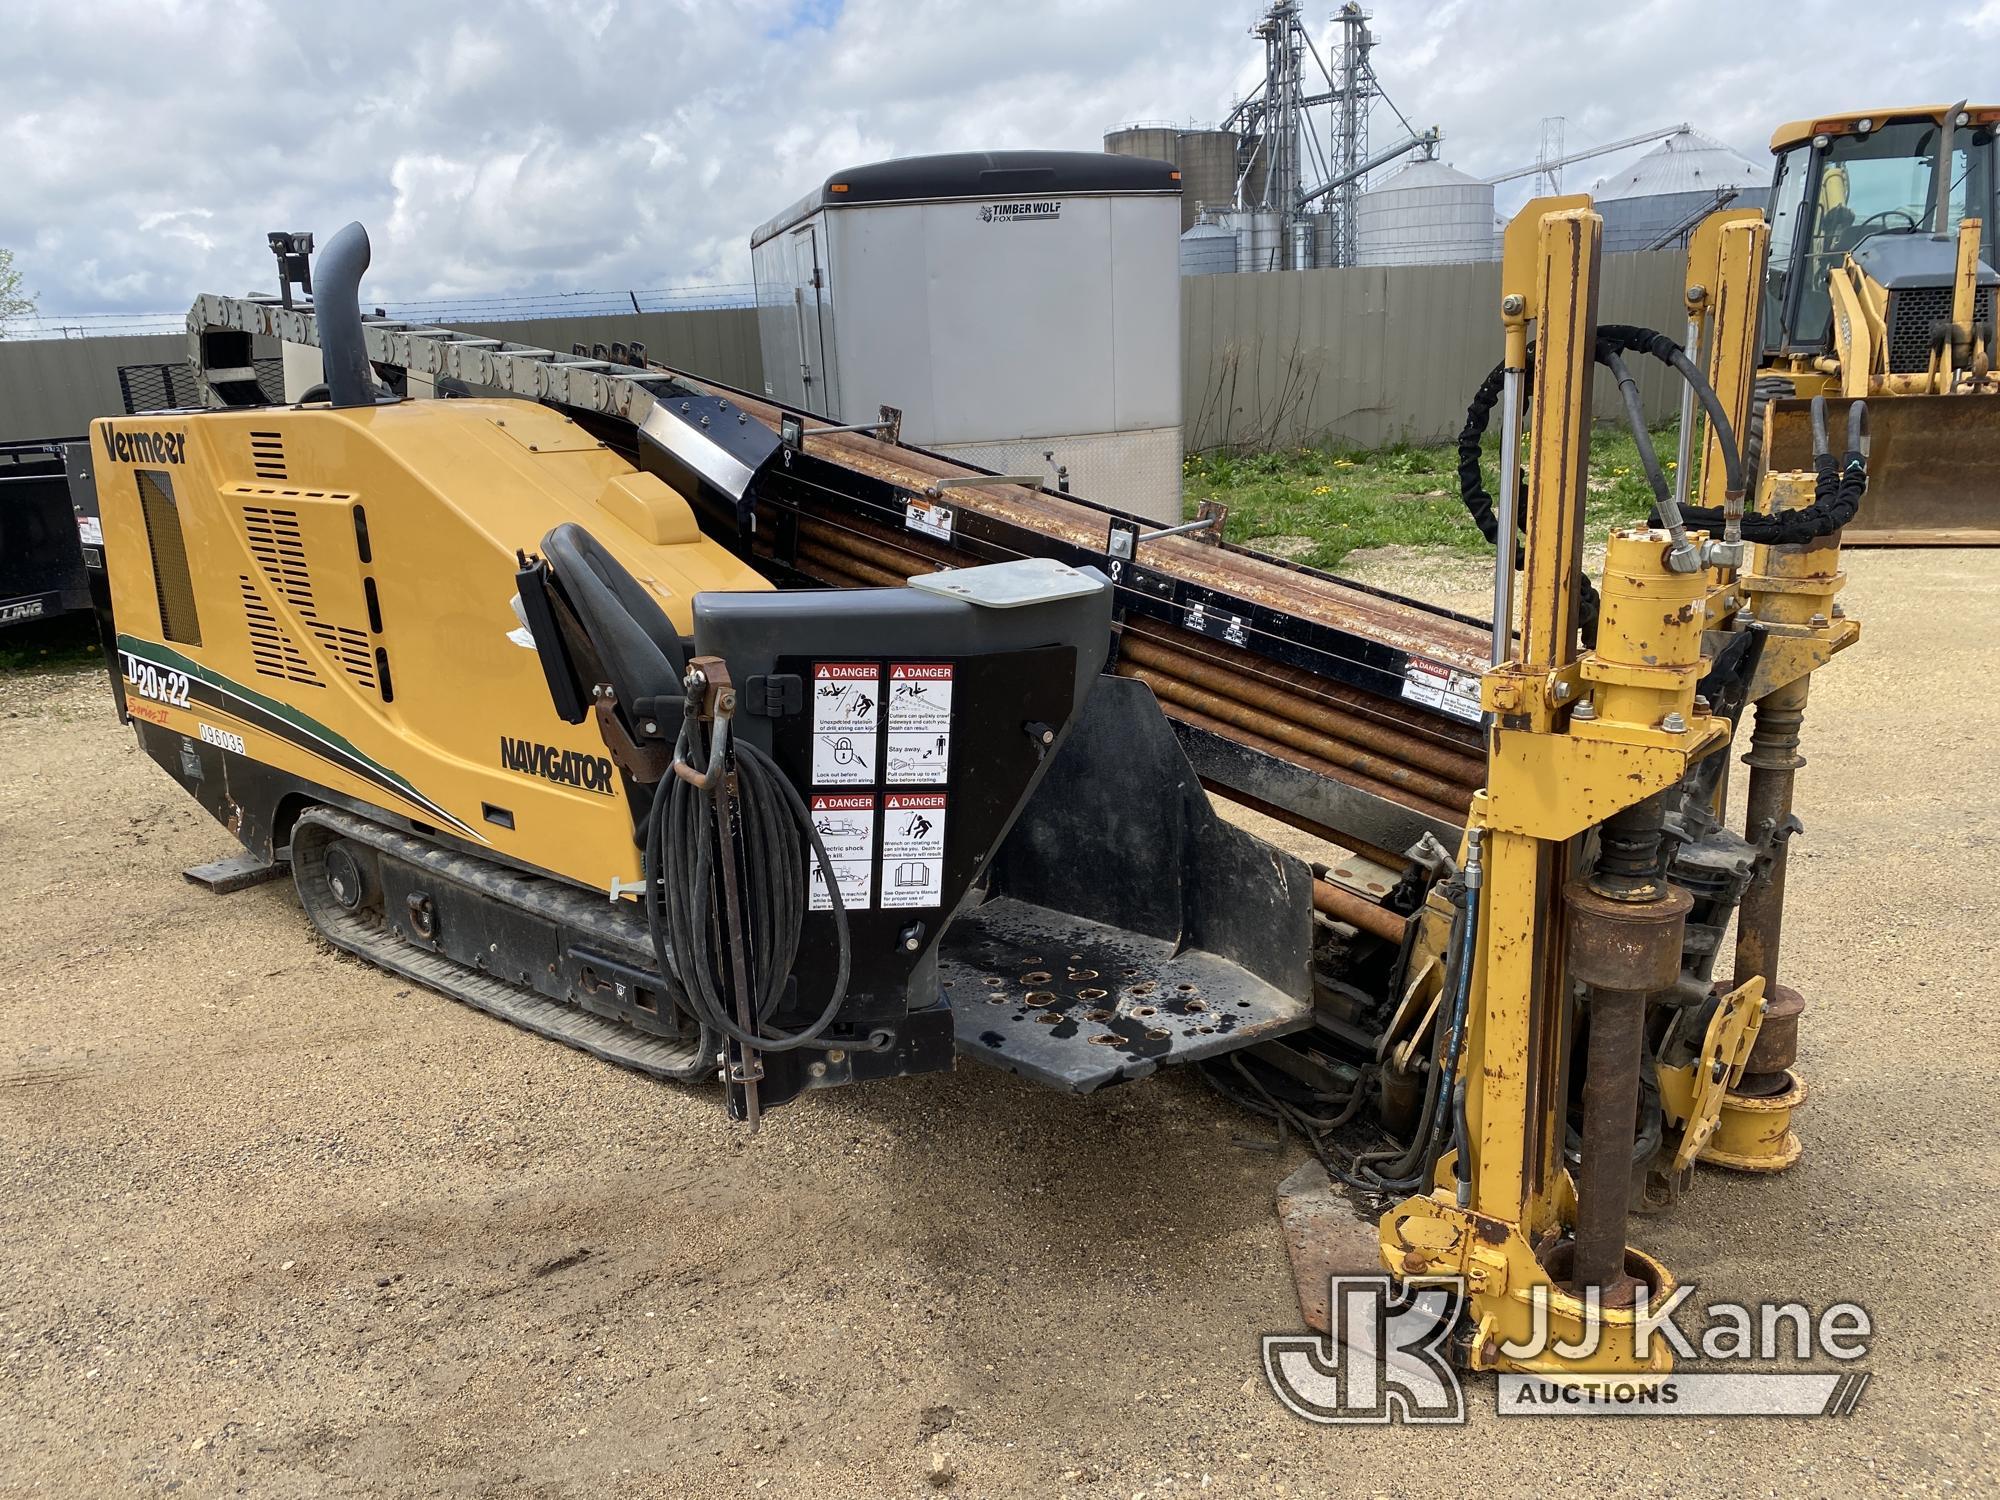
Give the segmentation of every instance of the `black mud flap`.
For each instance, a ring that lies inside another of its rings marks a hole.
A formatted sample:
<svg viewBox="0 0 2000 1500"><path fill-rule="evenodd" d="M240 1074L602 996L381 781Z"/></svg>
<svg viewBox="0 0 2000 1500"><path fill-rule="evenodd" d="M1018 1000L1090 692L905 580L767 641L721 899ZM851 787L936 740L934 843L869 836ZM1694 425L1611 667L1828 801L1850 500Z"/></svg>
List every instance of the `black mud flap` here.
<svg viewBox="0 0 2000 1500"><path fill-rule="evenodd" d="M941 957L960 1055L1077 1093L1145 1075L1160 1066L1228 1052L1302 1028L1310 1021L1311 873L1306 863L1219 819L1148 687L1130 678L1100 677L1078 721L996 858L987 903L961 913L945 936Z"/></svg>

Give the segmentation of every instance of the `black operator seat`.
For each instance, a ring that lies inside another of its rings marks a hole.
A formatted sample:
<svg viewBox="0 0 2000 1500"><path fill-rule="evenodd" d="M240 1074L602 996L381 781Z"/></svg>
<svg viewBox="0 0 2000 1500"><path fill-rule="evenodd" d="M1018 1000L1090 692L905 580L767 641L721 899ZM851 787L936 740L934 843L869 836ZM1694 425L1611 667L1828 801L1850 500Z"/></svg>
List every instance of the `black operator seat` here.
<svg viewBox="0 0 2000 1500"><path fill-rule="evenodd" d="M580 524L566 523L551 530L541 541L541 550L562 605L554 616L573 662L596 665L613 688L627 719L655 712L654 701L680 701L687 661L682 641L652 594ZM567 639L579 630L584 640Z"/></svg>

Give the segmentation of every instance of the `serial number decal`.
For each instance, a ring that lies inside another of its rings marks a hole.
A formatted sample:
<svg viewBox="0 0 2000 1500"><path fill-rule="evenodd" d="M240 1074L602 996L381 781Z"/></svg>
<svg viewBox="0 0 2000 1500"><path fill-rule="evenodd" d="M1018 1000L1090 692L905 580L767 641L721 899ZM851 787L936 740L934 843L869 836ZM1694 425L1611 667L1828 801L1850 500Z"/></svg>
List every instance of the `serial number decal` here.
<svg viewBox="0 0 2000 1500"><path fill-rule="evenodd" d="M186 433L151 429L117 428L107 421L103 428L107 449L114 461L121 463L149 463L181 465L185 458Z"/></svg>
<svg viewBox="0 0 2000 1500"><path fill-rule="evenodd" d="M559 748L537 742L503 736L500 740L500 759L504 769L606 796L614 795L614 769L609 758Z"/></svg>
<svg viewBox="0 0 2000 1500"><path fill-rule="evenodd" d="M199 736L204 743L240 754L245 754L245 743L241 735L203 723L198 725Z"/></svg>
<svg viewBox="0 0 2000 1500"><path fill-rule="evenodd" d="M190 700L190 679L187 673L157 667L128 651L121 651L124 675L137 694L172 707L188 708Z"/></svg>

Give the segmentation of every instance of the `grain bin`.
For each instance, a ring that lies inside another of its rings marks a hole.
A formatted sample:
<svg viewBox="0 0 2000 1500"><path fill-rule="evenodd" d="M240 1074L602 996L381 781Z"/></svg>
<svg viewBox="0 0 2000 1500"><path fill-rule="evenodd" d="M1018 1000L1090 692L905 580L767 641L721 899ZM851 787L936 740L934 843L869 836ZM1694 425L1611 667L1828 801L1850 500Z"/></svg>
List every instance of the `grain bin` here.
<svg viewBox="0 0 2000 1500"><path fill-rule="evenodd" d="M1182 192L1183 232L1193 227L1200 207L1222 210L1234 207L1238 143L1237 133L1226 130L1192 129L1179 132L1174 160L1182 172Z"/></svg>
<svg viewBox="0 0 2000 1500"><path fill-rule="evenodd" d="M1337 216L1329 212L1320 212L1310 216L1313 233L1312 266L1316 268L1333 268L1339 264L1339 222Z"/></svg>
<svg viewBox="0 0 2000 1500"><path fill-rule="evenodd" d="M1428 264L1489 260L1493 258L1494 187L1435 160L1416 160L1381 185L1360 194L1356 215L1356 263L1362 265Z"/></svg>
<svg viewBox="0 0 2000 1500"><path fill-rule="evenodd" d="M1274 212L1259 210L1241 210L1233 213L1224 222L1230 223L1237 233L1238 254L1237 269L1243 272L1261 272L1286 268L1285 249L1281 216Z"/></svg>
<svg viewBox="0 0 2000 1500"><path fill-rule="evenodd" d="M1214 214L1197 220L1179 239L1179 263L1182 276L1236 272L1238 261L1237 232L1233 226L1216 220Z"/></svg>
<svg viewBox="0 0 2000 1500"><path fill-rule="evenodd" d="M1177 163L1176 149L1179 132L1176 126L1163 123L1140 123L1120 127L1107 133L1102 140L1105 153Z"/></svg>
<svg viewBox="0 0 2000 1500"><path fill-rule="evenodd" d="M1715 207L1763 208L1768 192L1768 169L1755 166L1722 143L1700 133L1689 131L1672 136L1625 169L1600 181L1592 191L1595 204L1604 221L1603 247L1606 252L1642 250L1664 239L1670 241Z"/></svg>

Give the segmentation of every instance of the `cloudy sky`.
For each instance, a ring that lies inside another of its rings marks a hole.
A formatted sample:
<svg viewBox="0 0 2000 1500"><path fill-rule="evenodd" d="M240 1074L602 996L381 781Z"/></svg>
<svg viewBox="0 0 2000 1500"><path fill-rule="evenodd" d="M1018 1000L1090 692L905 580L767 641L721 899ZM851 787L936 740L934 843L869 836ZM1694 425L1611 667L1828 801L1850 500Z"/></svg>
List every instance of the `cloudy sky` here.
<svg viewBox="0 0 2000 1500"><path fill-rule="evenodd" d="M1096 148L1106 127L1136 118L1213 122L1258 75L1257 0L502 0L447 5L415 0L59 0L8 0L0 48L0 246L11 246L44 315L184 309L195 291L265 289L274 275L263 232L365 222L375 245L372 300L746 281L748 229L839 167L895 155L968 148ZM2000 0L1907 0L1891 8L1828 0L1769 6L1746 0L1606 4L1601 0L1374 0L1378 72L1411 121L1444 128L1446 160L1480 176L1535 158L1544 115L1563 115L1571 148L1686 119L1760 161L1772 125L1801 114L1994 92ZM1564 187L1587 187L1611 162L1572 168ZM1865 45L1845 45L1855 13L1873 13ZM1321 36L1335 0L1307 0Z"/></svg>

